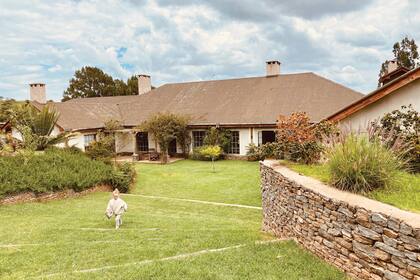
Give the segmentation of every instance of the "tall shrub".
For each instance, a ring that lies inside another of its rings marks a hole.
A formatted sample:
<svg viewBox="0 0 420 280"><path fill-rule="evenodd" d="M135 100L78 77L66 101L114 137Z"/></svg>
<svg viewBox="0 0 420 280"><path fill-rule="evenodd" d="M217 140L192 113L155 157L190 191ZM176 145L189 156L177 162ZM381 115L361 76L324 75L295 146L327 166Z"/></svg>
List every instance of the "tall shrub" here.
<svg viewBox="0 0 420 280"><path fill-rule="evenodd" d="M296 112L287 117L280 116L277 123L277 134L276 136L280 151L285 158L293 161L305 163L307 164L317 162L320 158L324 148L322 141L324 137L334 133L338 130L330 122L321 122L317 124L311 123L308 115L303 112Z"/></svg>
<svg viewBox="0 0 420 280"><path fill-rule="evenodd" d="M341 142L335 144L328 154L328 166L331 176L331 184L340 189L353 192L367 192L389 185L394 178L401 165L399 158L392 152L380 143L380 139L373 139L369 140L367 136L350 134Z"/></svg>
<svg viewBox="0 0 420 280"><path fill-rule="evenodd" d="M140 130L148 132L152 134L155 140L158 144L160 148L162 156L162 163L167 163L169 145L172 140L177 139L179 143L185 147L188 142L187 136L189 137L186 132L189 119L187 116L174 114L170 113L158 113L152 116L146 121L142 123L139 127Z"/></svg>
<svg viewBox="0 0 420 280"><path fill-rule="evenodd" d="M372 129L373 127L372 135L381 137L382 143L388 147L398 150L398 148L402 148L403 155L407 163L410 171L420 172L420 114L410 105L408 106L402 106L401 109L393 111L384 115L381 119L372 123Z"/></svg>

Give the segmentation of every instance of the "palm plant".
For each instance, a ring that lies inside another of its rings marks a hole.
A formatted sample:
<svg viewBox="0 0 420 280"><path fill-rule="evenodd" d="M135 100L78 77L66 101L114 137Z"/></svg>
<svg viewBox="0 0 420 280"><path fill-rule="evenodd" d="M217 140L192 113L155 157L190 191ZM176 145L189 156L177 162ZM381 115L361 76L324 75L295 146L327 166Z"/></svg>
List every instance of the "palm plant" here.
<svg viewBox="0 0 420 280"><path fill-rule="evenodd" d="M48 147L64 142L68 138L68 133L59 133L56 135L52 135L59 116L58 112L48 106L44 106L40 111L27 104L15 109L12 113L12 119L16 128L20 133L22 137L23 145L26 148L34 150L44 150Z"/></svg>

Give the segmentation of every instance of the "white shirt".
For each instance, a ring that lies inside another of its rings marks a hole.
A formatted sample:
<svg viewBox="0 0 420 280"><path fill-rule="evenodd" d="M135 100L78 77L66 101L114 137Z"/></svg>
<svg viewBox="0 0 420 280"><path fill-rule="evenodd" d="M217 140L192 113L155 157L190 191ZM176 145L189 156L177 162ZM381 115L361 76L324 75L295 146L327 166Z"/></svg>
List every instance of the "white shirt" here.
<svg viewBox="0 0 420 280"><path fill-rule="evenodd" d="M128 207L128 206L121 198L117 198L117 199L112 198L109 202L107 207L106 212L110 214L111 215L113 214L117 215L121 215L124 211L127 211Z"/></svg>

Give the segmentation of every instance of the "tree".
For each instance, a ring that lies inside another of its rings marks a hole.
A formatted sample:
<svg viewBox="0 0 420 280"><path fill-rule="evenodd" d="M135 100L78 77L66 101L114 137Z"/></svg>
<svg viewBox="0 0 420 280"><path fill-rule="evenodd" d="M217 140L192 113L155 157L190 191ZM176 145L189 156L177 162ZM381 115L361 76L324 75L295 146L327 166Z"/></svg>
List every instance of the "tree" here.
<svg viewBox="0 0 420 280"><path fill-rule="evenodd" d="M10 112L17 103L14 99L0 99L0 122L5 122L9 120L10 118Z"/></svg>
<svg viewBox="0 0 420 280"><path fill-rule="evenodd" d="M127 79L127 95L137 95L138 93L138 78L134 75Z"/></svg>
<svg viewBox="0 0 420 280"><path fill-rule="evenodd" d="M207 132L203 142L204 142L204 145L208 145L215 146L215 145L219 146L224 150L222 151L227 152L231 141L231 133L229 130L221 128L211 127Z"/></svg>
<svg viewBox="0 0 420 280"><path fill-rule="evenodd" d="M214 160L219 157L222 151L221 147L217 145L208 145L210 146L205 146L200 149L200 153L203 157L211 159L212 163L212 169L214 173L215 171Z"/></svg>
<svg viewBox="0 0 420 280"><path fill-rule="evenodd" d="M393 49L394 59L396 59L398 66L405 67L409 69L413 69L416 67L420 66L419 58L419 54L417 50L417 46L414 39L410 39L406 36L400 41L402 42L397 42L393 45ZM382 63L379 75L379 78L386 74L387 70L387 65L389 62L388 60Z"/></svg>
<svg viewBox="0 0 420 280"><path fill-rule="evenodd" d="M48 147L64 142L67 138L67 133L60 133L52 136L54 128L59 117L59 114L54 110L45 105L41 111L36 109L29 104L21 104L11 111L11 119L13 124L21 135L23 143L23 147L30 150L44 150Z"/></svg>
<svg viewBox="0 0 420 280"><path fill-rule="evenodd" d="M189 118L185 116L169 113L157 113L149 118L148 120L142 123L139 127L140 130L150 132L153 136L153 137L159 146L161 154L162 163L166 163L168 158L167 159L169 145L172 140L176 139L180 142L183 141L182 138L185 134Z"/></svg>
<svg viewBox="0 0 420 280"><path fill-rule="evenodd" d="M113 78L109 75L105 73L100 69L96 67L85 66L80 69L76 71L74 77L70 81L69 86L64 93L63 97L63 101L75 98L96 97L109 96L113 96L115 92L115 86Z"/></svg>

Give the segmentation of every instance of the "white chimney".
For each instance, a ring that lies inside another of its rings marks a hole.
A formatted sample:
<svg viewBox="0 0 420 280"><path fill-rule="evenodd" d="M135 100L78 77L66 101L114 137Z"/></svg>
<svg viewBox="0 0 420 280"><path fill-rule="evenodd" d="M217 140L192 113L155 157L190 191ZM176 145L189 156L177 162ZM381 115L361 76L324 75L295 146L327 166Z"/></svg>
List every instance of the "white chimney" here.
<svg viewBox="0 0 420 280"><path fill-rule="evenodd" d="M149 92L151 89L151 77L148 75L142 74L137 76L138 80L138 94L140 95Z"/></svg>
<svg viewBox="0 0 420 280"><path fill-rule="evenodd" d="M267 61L266 64L266 76L275 76L280 75L280 62L276 60L272 61Z"/></svg>
<svg viewBox="0 0 420 280"><path fill-rule="evenodd" d="M46 85L42 83L32 83L28 86L30 86L30 101L35 101L39 103L44 104L46 103Z"/></svg>
<svg viewBox="0 0 420 280"><path fill-rule="evenodd" d="M387 73L385 74L388 74L398 69L399 68L398 64L396 60L390 60L392 61L388 61L387 64Z"/></svg>

